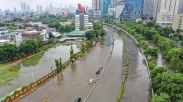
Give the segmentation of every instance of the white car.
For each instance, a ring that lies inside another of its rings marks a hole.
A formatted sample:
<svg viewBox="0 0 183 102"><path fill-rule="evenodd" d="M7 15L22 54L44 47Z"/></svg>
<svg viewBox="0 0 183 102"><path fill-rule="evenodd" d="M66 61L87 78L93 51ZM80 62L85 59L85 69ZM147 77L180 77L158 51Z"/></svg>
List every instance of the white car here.
<svg viewBox="0 0 183 102"><path fill-rule="evenodd" d="M94 79L90 79L89 82L89 84L92 84L94 81Z"/></svg>

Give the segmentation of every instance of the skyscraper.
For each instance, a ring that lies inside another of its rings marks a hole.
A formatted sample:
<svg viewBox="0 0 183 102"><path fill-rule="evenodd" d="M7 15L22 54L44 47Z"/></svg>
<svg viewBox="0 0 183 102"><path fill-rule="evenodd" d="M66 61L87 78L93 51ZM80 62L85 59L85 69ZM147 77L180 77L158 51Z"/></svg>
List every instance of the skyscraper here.
<svg viewBox="0 0 183 102"><path fill-rule="evenodd" d="M30 11L30 7L31 6L27 5L27 11Z"/></svg>
<svg viewBox="0 0 183 102"><path fill-rule="evenodd" d="M50 11L52 11L53 7L52 9L52 4L50 2Z"/></svg>
<svg viewBox="0 0 183 102"><path fill-rule="evenodd" d="M128 20L133 19L133 20L138 19L140 19L142 16L143 2L143 0L126 0L126 3L124 8L120 16L122 19Z"/></svg>
<svg viewBox="0 0 183 102"><path fill-rule="evenodd" d="M94 12L95 17L97 15L101 15L101 0L92 0L92 9Z"/></svg>
<svg viewBox="0 0 183 102"><path fill-rule="evenodd" d="M21 7L23 13L24 11L24 9L23 2L21 2Z"/></svg>
<svg viewBox="0 0 183 102"><path fill-rule="evenodd" d="M143 3L143 17L148 18L153 17L154 13L154 10L153 12L155 5L154 4L155 0L144 0Z"/></svg>
<svg viewBox="0 0 183 102"><path fill-rule="evenodd" d="M40 4L40 12L42 12L42 6Z"/></svg>
<svg viewBox="0 0 183 102"><path fill-rule="evenodd" d="M110 4L111 6L111 0L102 0L101 3L101 16L105 16L108 12L108 8Z"/></svg>
<svg viewBox="0 0 183 102"><path fill-rule="evenodd" d="M14 6L14 13L16 13L16 8Z"/></svg>
<svg viewBox="0 0 183 102"><path fill-rule="evenodd" d="M25 1L23 5L24 11L26 11L26 6Z"/></svg>
<svg viewBox="0 0 183 102"><path fill-rule="evenodd" d="M39 5L37 5L37 12L39 12Z"/></svg>
<svg viewBox="0 0 183 102"><path fill-rule="evenodd" d="M161 3L160 12L169 12L173 14L173 15L176 14L181 14L182 13L183 5L183 0L161 0Z"/></svg>
<svg viewBox="0 0 183 102"><path fill-rule="evenodd" d="M111 0L111 5L114 9L117 5L117 0Z"/></svg>

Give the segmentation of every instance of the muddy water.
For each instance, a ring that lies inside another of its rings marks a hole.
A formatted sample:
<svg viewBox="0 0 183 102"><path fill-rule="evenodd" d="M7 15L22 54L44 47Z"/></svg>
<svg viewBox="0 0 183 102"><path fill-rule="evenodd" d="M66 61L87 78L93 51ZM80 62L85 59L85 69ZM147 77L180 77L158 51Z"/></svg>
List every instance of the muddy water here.
<svg viewBox="0 0 183 102"><path fill-rule="evenodd" d="M101 42L96 44L89 52L81 58L72 64L71 65L71 66L67 68L61 73L57 75L51 79L41 87L35 91L31 94L19 101L22 102L41 102L45 99L49 102L73 102L77 97L81 97L83 100L89 92L93 86L95 84L89 84L88 82L91 78L95 80L100 76L95 74L95 73L99 68L99 66L105 66L107 59L109 56L109 55L111 48L106 46L110 41L110 36L107 34L105 38L105 41L101 41Z"/></svg>
<svg viewBox="0 0 183 102"><path fill-rule="evenodd" d="M145 58L140 51L133 40L127 36L126 38L127 44L129 51L129 72L126 84L125 92L124 93L122 102L148 102L149 98L149 88L150 82L149 75L147 71L147 68L144 63L144 58Z"/></svg>
<svg viewBox="0 0 183 102"><path fill-rule="evenodd" d="M119 92L122 80L123 70L122 64L123 48L123 42L120 36L114 32L111 28L106 26L106 30L107 28L109 32L113 33L113 37L115 38L114 42L114 46L111 58L107 67L103 75L93 91L86 102L115 102L117 101L117 97Z"/></svg>
<svg viewBox="0 0 183 102"><path fill-rule="evenodd" d="M163 66L167 68L167 70L171 72L175 72L175 69L171 69L170 67L170 63L163 57L163 52L159 50L158 57L156 63L157 66L159 67ZM154 47L158 47L157 48L159 47L151 40L149 40L150 45Z"/></svg>
<svg viewBox="0 0 183 102"><path fill-rule="evenodd" d="M31 73L33 73L34 77L34 81L35 81L44 76L48 73L51 72L51 65L55 70L55 64L54 60L60 58L62 58L63 63L69 59L69 55L71 46L58 46L54 48L52 48L46 52L40 54L36 56L26 60L20 63L21 64L21 68L18 73L18 77L13 79L13 80L8 83L8 84L0 86L0 97L2 97L6 95L16 89L22 86L23 85L29 85L32 81L33 83L33 78ZM73 45L74 52L78 52L80 50L77 47L77 45Z"/></svg>

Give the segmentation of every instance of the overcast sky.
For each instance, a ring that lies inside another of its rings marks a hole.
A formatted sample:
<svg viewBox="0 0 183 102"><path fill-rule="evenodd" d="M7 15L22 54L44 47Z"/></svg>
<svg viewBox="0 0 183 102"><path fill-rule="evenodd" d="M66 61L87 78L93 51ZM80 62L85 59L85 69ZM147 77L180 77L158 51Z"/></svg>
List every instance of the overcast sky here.
<svg viewBox="0 0 183 102"><path fill-rule="evenodd" d="M43 9L43 10L47 7L49 7L49 4L52 3L52 6L55 7L60 7L60 5L63 7L67 6L68 7L70 5L77 7L78 2L79 3L83 5L83 6L87 6L91 7L92 5L92 0L0 0L0 9L4 10L3 11L7 9L10 9L12 11L15 6L17 10L17 11L21 10L21 2L25 2L27 6L28 5L29 5L31 10L33 9L36 10L36 5L42 5Z"/></svg>

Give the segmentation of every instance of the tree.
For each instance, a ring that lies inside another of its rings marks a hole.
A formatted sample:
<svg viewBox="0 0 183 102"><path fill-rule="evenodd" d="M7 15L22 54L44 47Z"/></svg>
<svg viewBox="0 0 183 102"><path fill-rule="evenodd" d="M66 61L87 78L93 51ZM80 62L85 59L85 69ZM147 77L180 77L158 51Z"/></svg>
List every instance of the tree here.
<svg viewBox="0 0 183 102"><path fill-rule="evenodd" d="M49 38L54 38L53 34L50 32L49 33Z"/></svg>
<svg viewBox="0 0 183 102"><path fill-rule="evenodd" d="M22 41L19 47L19 49L20 53L24 55L27 54L29 55L30 54L37 52L39 48L37 41L33 39L26 39Z"/></svg>
<svg viewBox="0 0 183 102"><path fill-rule="evenodd" d="M106 34L105 30L101 29L98 31L100 32L100 36L103 38Z"/></svg>
<svg viewBox="0 0 183 102"><path fill-rule="evenodd" d="M85 31L87 29L83 26L81 26L80 29L81 30Z"/></svg>
<svg viewBox="0 0 183 102"><path fill-rule="evenodd" d="M95 36L94 31L93 30L89 30L91 31L87 31L85 34L85 37L89 40L94 38Z"/></svg>
<svg viewBox="0 0 183 102"><path fill-rule="evenodd" d="M36 24L32 26L37 30L38 29L38 25Z"/></svg>
<svg viewBox="0 0 183 102"><path fill-rule="evenodd" d="M42 36L38 35L40 36L38 36L36 41L37 41L39 47L42 47L43 45L43 40Z"/></svg>
<svg viewBox="0 0 183 102"><path fill-rule="evenodd" d="M170 96L168 94L164 93L160 93L160 96L159 96L155 94L155 95L152 100L152 102L170 102Z"/></svg>

